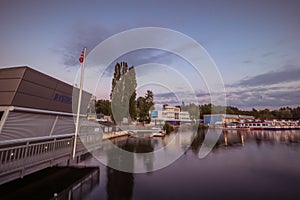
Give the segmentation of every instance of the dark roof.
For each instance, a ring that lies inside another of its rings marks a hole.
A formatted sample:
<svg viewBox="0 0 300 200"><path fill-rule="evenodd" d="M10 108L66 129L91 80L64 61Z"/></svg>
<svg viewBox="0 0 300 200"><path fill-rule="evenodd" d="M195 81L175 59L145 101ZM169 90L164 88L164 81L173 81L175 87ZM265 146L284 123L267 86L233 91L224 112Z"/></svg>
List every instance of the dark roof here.
<svg viewBox="0 0 300 200"><path fill-rule="evenodd" d="M73 86L26 66L17 67L5 68L0 69L0 106L15 106L38 109L56 111L72 113L72 101L77 102L77 98L72 99L73 90ZM88 104L91 94L84 91L82 101L83 106ZM74 93L78 93L78 89L76 89Z"/></svg>

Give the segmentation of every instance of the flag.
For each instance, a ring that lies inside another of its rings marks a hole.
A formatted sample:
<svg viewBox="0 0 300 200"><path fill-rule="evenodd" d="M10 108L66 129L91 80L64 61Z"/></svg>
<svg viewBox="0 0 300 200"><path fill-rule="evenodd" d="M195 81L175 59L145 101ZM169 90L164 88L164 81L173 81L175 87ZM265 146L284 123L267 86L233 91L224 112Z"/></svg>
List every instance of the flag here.
<svg viewBox="0 0 300 200"><path fill-rule="evenodd" d="M80 63L83 63L84 59L84 49L81 54L79 59Z"/></svg>

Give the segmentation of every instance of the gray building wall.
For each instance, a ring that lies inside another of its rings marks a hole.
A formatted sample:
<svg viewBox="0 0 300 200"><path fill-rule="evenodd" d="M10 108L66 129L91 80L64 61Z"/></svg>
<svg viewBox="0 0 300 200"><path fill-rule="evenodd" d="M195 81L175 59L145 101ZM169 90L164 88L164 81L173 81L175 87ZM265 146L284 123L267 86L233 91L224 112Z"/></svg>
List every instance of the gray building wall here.
<svg viewBox="0 0 300 200"><path fill-rule="evenodd" d="M15 106L38 109L72 113L72 107L73 105L76 111L77 105L78 89L74 89L74 93L75 99L72 98L73 90L73 86L72 86L52 77L37 71L31 68L25 66L23 67L17 67L0 69L0 106ZM82 113L86 113L86 109L91 97L91 93L83 92L82 99Z"/></svg>

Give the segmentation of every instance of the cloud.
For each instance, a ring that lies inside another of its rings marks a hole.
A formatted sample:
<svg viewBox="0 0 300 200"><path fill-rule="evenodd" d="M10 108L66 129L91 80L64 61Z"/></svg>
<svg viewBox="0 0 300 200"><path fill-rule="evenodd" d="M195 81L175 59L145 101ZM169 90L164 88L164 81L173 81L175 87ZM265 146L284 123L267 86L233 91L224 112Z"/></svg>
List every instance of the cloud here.
<svg viewBox="0 0 300 200"><path fill-rule="evenodd" d="M182 103L182 101L186 104L194 103L198 105L198 104L202 104L211 103L211 96L209 93L202 91L194 93L179 91L175 92L177 93L168 92L162 93L154 93L154 96L155 104L164 104L177 105ZM178 99L177 97L181 98L183 99Z"/></svg>
<svg viewBox="0 0 300 200"><path fill-rule="evenodd" d="M103 26L99 25L95 25L93 26L85 24L79 23L81 24L75 24L68 32L68 37L64 39L66 41L63 45L62 49L61 49L56 52L63 56L62 57L63 64L68 67L78 66L78 59L83 48L83 47L87 47L87 54L95 47L101 42L114 34L115 34L126 29L123 27L116 29L109 29Z"/></svg>
<svg viewBox="0 0 300 200"><path fill-rule="evenodd" d="M154 97L155 105L161 107L163 104L176 105L180 104L179 100L176 97L174 93L170 92L165 92L167 93L161 93L155 94L154 92Z"/></svg>
<svg viewBox="0 0 300 200"><path fill-rule="evenodd" d="M242 63L249 64L249 63L253 63L253 61L249 60L246 60L242 61Z"/></svg>
<svg viewBox="0 0 300 200"><path fill-rule="evenodd" d="M271 56L277 53L274 51L270 51L268 52L267 52L263 54L262 53L262 57L266 57Z"/></svg>
<svg viewBox="0 0 300 200"><path fill-rule="evenodd" d="M276 108L287 106L298 106L300 103L300 68L295 65L284 65L280 69L260 74L256 76L246 78L235 83L230 85L226 85L227 99L227 104L243 109L247 109L256 108L260 109L265 108Z"/></svg>
<svg viewBox="0 0 300 200"><path fill-rule="evenodd" d="M104 74L104 76L108 77L112 77L112 75L114 71L115 64L118 62L127 62L128 66L133 66L137 67L137 66L149 63L157 63L164 64L168 65L174 57L171 53L162 50L154 49L143 49L139 50L136 50L122 55L109 65L106 70ZM143 69L145 74L150 73L146 70L148 69ZM148 70L151 72L151 69Z"/></svg>
<svg viewBox="0 0 300 200"><path fill-rule="evenodd" d="M275 86L271 85L260 86L254 87L231 87L227 88L227 104L238 107L244 109L259 108L277 108L287 106L295 106L299 105L300 101L300 88L299 90L300 81L296 81L286 84L279 84Z"/></svg>
<svg viewBox="0 0 300 200"><path fill-rule="evenodd" d="M62 56L63 64L68 67L72 67L78 64L78 58L83 48L83 47L87 47L87 54L93 49L101 42L113 35L129 29L131 27L120 27L116 29L110 29L105 27L101 25L93 25L93 26L86 24L79 23L81 24L76 24L68 31L69 33L67 38L65 38L65 42L62 48L58 50L57 49L53 50ZM130 65L138 65L151 62L166 60L170 63L170 61L176 57L174 54L166 51L154 49L144 49L131 52L124 55L120 55L121 59L118 59L118 61L122 60L122 61L126 60ZM185 51L189 50L193 47L191 43L186 43L188 44L181 45L177 51Z"/></svg>
<svg viewBox="0 0 300 200"><path fill-rule="evenodd" d="M278 108L288 106L294 107L300 105L300 89L299 87L300 83L300 79L299 81L295 81L288 84L268 85L252 87L230 87L226 88L226 93L227 105L233 106L237 107L241 109L250 109L255 108L259 109L268 108ZM156 105L169 104L173 105L181 104L176 97L174 93L170 92L166 92L164 93L158 93L154 94L154 98ZM196 104L200 104L211 103L210 94L204 91L199 92L199 90L196 94L197 101ZM187 98L183 101L187 104L190 103L194 103L192 98ZM190 96L186 94L187 97Z"/></svg>
<svg viewBox="0 0 300 200"><path fill-rule="evenodd" d="M230 86L237 86L250 87L266 85L271 85L275 84L291 82L300 80L300 67L293 66L289 65L290 66L285 66L280 69L280 70L268 72L242 80Z"/></svg>
<svg viewBox="0 0 300 200"><path fill-rule="evenodd" d="M228 97L228 104L236 106L240 108L251 108L256 107L260 108L265 107L270 108L275 108L287 106L294 106L299 105L300 94L300 90L296 90L294 91L279 91L268 93L254 93L250 94L244 93L240 95L236 98Z"/></svg>
<svg viewBox="0 0 300 200"><path fill-rule="evenodd" d="M155 94L155 97L160 98L166 98L175 97L174 93L170 92L166 92L168 93L161 93Z"/></svg>

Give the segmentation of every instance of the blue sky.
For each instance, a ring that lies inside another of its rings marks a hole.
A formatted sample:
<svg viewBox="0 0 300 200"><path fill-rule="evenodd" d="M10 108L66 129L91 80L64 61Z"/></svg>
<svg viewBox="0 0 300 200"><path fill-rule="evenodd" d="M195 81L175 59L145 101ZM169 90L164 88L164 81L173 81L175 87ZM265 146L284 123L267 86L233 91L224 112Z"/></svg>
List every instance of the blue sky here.
<svg viewBox="0 0 300 200"><path fill-rule="evenodd" d="M100 42L114 34L128 29L151 26L169 28L180 32L194 39L204 47L216 64L224 81L227 97L227 104L244 109L259 108L277 108L283 106L296 106L300 104L300 56L300 3L296 1L220 1L116 1L3 1L0 6L0 42L1 46L0 67L27 65L69 83L73 83L80 65L77 61L83 46L87 46L90 51ZM204 87L202 94L199 90L199 101L207 104L208 96ZM142 64L137 60L124 56L122 58L130 60L129 65ZM110 81L103 86L103 91L110 91ZM161 57L157 56L153 61L167 63ZM168 90L165 94L157 94L157 98L163 97L166 101ZM107 99L109 95L103 92L99 97ZM148 52L149 58L153 58L153 53ZM147 50L141 54L147 55ZM169 96L171 102L172 95Z"/></svg>

